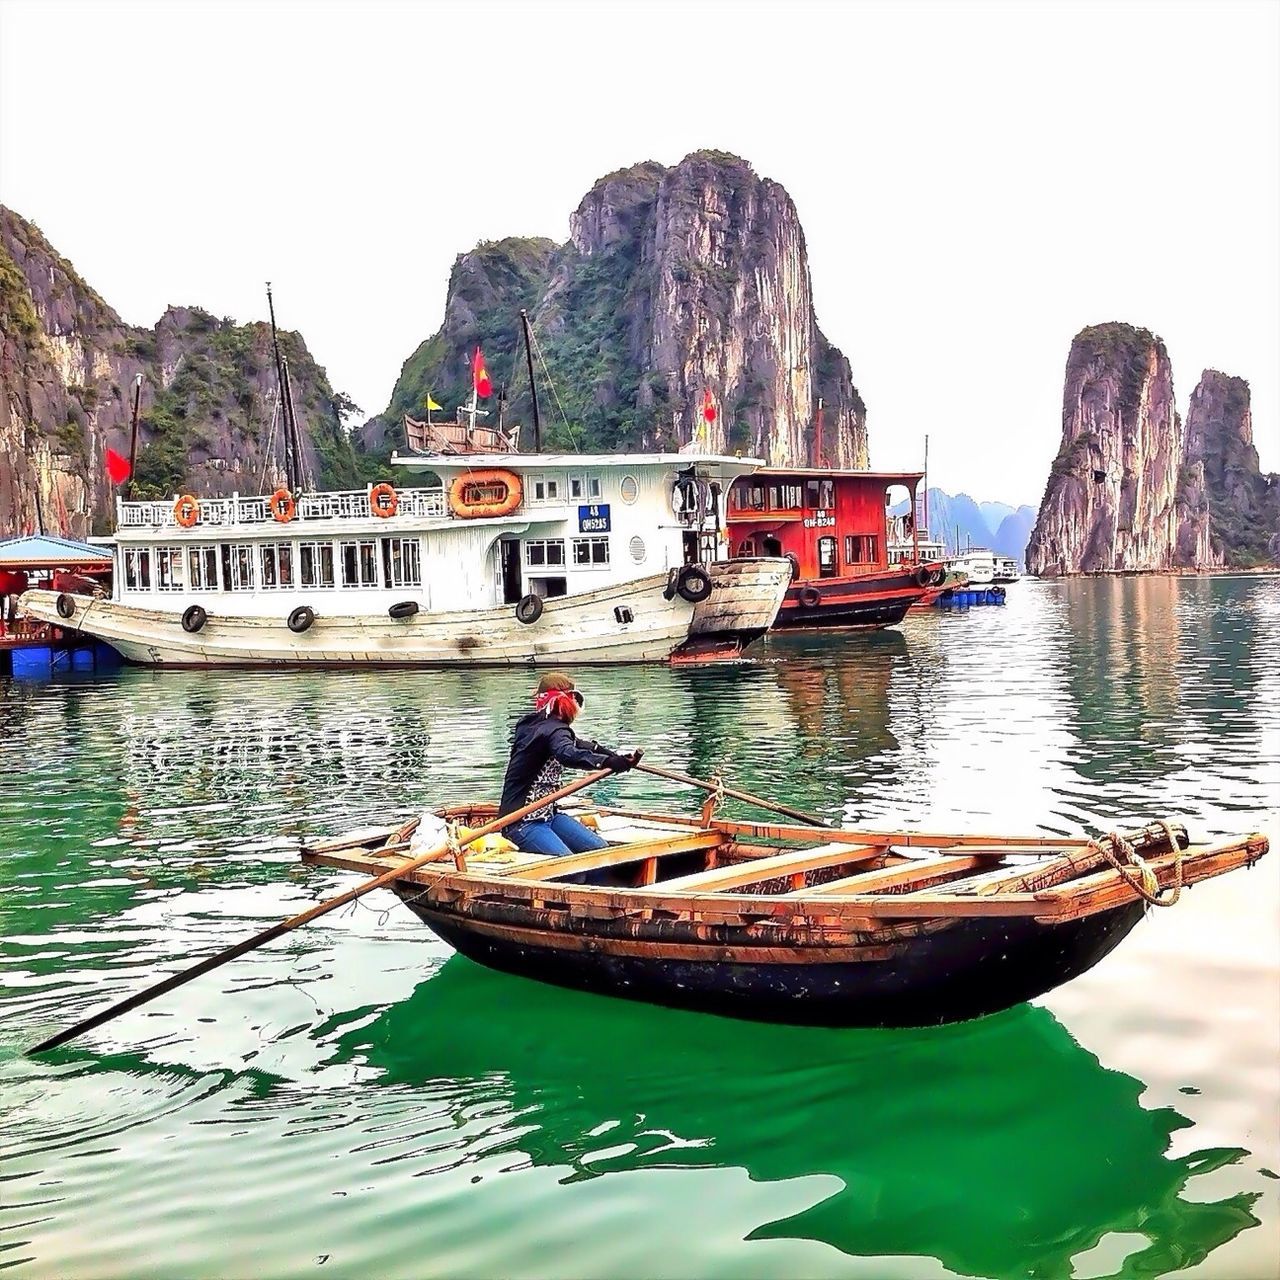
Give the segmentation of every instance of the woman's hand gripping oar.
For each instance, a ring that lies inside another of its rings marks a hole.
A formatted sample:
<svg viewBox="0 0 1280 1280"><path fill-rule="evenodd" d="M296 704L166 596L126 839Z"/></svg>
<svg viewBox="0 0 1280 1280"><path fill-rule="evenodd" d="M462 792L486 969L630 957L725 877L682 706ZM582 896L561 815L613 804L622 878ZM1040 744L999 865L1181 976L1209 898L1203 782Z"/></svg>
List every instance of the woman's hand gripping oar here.
<svg viewBox="0 0 1280 1280"><path fill-rule="evenodd" d="M44 1040L26 1051L29 1056L57 1047L206 973L325 914L393 881L425 864L438 860L450 852L449 843L443 843L435 848L363 883L355 888L318 904L155 984ZM526 817L533 812L583 789L613 774L614 770L605 769L593 772L511 813L475 829L458 847L465 847L490 834L496 833Z"/></svg>
<svg viewBox="0 0 1280 1280"><path fill-rule="evenodd" d="M790 817L807 825L821 827L829 825L820 819L775 801L770 801L733 788L653 765L637 762L633 766L637 771L700 788L712 793L720 792L724 795L750 804L764 810Z"/></svg>

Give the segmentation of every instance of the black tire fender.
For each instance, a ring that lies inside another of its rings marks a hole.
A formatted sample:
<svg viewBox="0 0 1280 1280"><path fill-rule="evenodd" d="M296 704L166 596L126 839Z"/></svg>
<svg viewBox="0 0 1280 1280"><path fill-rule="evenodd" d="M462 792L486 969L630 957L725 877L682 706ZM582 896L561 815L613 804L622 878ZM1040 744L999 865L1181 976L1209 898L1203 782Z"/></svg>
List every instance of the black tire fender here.
<svg viewBox="0 0 1280 1280"><path fill-rule="evenodd" d="M946 569L942 566L933 571L931 578L931 585L936 586L941 586L945 580L946 576Z"/></svg>
<svg viewBox="0 0 1280 1280"><path fill-rule="evenodd" d="M807 586L801 589L799 596L799 600L801 605L806 608L813 608L820 604L821 600L821 594L817 589L811 586Z"/></svg>
<svg viewBox="0 0 1280 1280"><path fill-rule="evenodd" d="M315 619L314 610L307 606L300 606L291 612L287 620L287 624L290 630L297 634L303 633L311 627Z"/></svg>
<svg viewBox="0 0 1280 1280"><path fill-rule="evenodd" d="M414 617L419 611L420 607L418 602L410 600L396 603L389 607L388 614L392 619L401 620Z"/></svg>
<svg viewBox="0 0 1280 1280"><path fill-rule="evenodd" d="M192 604L184 612L181 619L181 624L185 632L193 634L198 633L206 624L208 615L205 609L197 604Z"/></svg>
<svg viewBox="0 0 1280 1280"><path fill-rule="evenodd" d="M76 612L76 602L70 594L64 592L58 595L56 602L56 611L61 618L68 620L74 617Z"/></svg>
<svg viewBox="0 0 1280 1280"><path fill-rule="evenodd" d="M527 594L516 604L515 615L518 621L525 625L530 625L536 622L542 615L544 608L542 599L535 594Z"/></svg>
<svg viewBox="0 0 1280 1280"><path fill-rule="evenodd" d="M681 598L690 603L696 604L706 600L712 592L712 584L709 574L699 565L689 565L682 569L677 580L676 589Z"/></svg>
<svg viewBox="0 0 1280 1280"><path fill-rule="evenodd" d="M933 571L922 564L916 571L914 576L916 584L922 588L928 587L933 580Z"/></svg>

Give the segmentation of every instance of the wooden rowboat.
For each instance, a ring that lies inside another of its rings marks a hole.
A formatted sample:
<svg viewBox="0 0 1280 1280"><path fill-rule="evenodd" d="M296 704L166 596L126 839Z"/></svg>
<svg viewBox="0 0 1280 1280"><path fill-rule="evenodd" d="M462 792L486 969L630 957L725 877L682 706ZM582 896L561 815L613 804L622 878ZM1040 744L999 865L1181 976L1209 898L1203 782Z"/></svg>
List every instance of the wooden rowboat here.
<svg viewBox="0 0 1280 1280"><path fill-rule="evenodd" d="M1164 822L1100 840L847 830L717 819L710 801L696 819L585 805L572 810L610 842L605 850L559 858L519 852L454 851L389 882L410 910L456 950L487 966L570 987L765 1020L809 1024L899 1026L947 1023L990 1013L1042 994L1088 970L1119 943L1142 917L1149 897L1175 901L1182 887L1252 864L1269 850L1260 833L1211 845L1190 846L1183 826ZM381 876L407 860L409 824L356 832L304 846L304 862ZM472 805L436 811L447 823L473 826L493 819L494 806Z"/></svg>

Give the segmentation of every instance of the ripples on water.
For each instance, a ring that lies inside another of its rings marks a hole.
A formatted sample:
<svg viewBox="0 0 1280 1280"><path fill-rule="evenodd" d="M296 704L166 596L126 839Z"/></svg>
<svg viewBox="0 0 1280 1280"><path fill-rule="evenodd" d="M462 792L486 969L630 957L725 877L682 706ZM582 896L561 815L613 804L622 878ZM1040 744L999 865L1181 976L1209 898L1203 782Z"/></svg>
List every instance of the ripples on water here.
<svg viewBox="0 0 1280 1280"><path fill-rule="evenodd" d="M454 796L497 795L510 717L527 703L528 672L191 674L130 671L97 681L0 685L0 1115L0 1265L19 1274L97 1276L351 1275L710 1276L1089 1276L1155 1274L1273 1276L1279 1248L1280 857L1191 891L1176 909L1155 914L1093 972L1031 1006L959 1027L903 1032L773 1028L565 992L486 972L453 954L385 896L330 916L41 1061L18 1056L37 1037L349 884L350 876L296 866L297 837L405 815ZM1280 584L1274 579L1019 584L1007 608L918 617L879 635L772 638L756 663L722 670L584 671L588 730L703 777L722 767L740 785L842 818L1015 831L1091 832L1160 814L1183 816L1196 839L1257 828L1280 836ZM597 790L653 805L696 803L635 774Z"/></svg>

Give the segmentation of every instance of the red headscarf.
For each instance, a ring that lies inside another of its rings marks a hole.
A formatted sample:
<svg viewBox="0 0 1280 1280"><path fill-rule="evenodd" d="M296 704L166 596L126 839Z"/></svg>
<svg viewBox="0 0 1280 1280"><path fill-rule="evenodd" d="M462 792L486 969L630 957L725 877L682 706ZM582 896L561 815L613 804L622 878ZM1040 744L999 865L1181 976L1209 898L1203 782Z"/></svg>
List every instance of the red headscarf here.
<svg viewBox="0 0 1280 1280"><path fill-rule="evenodd" d="M554 714L569 723L574 718L579 706L572 692L567 690L550 689L535 695L535 710L544 711L549 716Z"/></svg>

